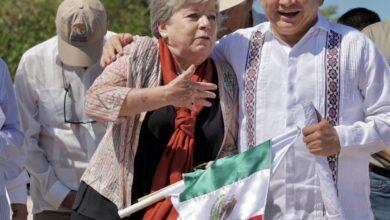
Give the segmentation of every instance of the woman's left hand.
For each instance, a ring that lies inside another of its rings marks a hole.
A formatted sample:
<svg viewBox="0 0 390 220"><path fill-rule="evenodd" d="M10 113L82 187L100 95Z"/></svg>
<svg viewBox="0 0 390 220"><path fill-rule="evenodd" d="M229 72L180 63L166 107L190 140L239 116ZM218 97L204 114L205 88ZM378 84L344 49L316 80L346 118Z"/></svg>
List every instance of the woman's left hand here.
<svg viewBox="0 0 390 220"><path fill-rule="evenodd" d="M185 107L190 109L194 109L195 105L199 105L209 107L211 106L211 102L206 99L217 97L216 94L212 91L217 89L217 86L215 84L203 82L195 82L191 81L191 77L192 77L195 71L195 66L191 65L187 70L166 85L166 99L169 105L172 105L176 107Z"/></svg>

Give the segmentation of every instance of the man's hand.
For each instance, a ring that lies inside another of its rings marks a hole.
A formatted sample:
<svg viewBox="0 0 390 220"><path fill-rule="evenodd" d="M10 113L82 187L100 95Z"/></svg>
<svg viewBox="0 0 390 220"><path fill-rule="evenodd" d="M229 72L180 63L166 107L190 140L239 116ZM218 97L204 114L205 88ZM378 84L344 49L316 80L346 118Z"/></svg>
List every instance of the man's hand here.
<svg viewBox="0 0 390 220"><path fill-rule="evenodd" d="M68 209L72 209L72 206L76 197L77 191L75 191L71 190L68 194L63 201L61 205L66 208Z"/></svg>
<svg viewBox="0 0 390 220"><path fill-rule="evenodd" d="M124 47L133 41L133 38L131 34L125 33L120 33L118 34L113 36L108 39L103 48L102 56L100 60L100 64L102 68L104 68L108 65L116 60L116 58L124 55L123 48Z"/></svg>
<svg viewBox="0 0 390 220"><path fill-rule="evenodd" d="M14 203L15 204L11 204L11 208L13 213L12 218L12 220L26 220L28 215L27 207L26 204L22 204Z"/></svg>
<svg viewBox="0 0 390 220"><path fill-rule="evenodd" d="M377 153L375 153L382 157L386 159L388 161L390 161L390 149L387 148L387 149L381 151Z"/></svg>
<svg viewBox="0 0 390 220"><path fill-rule="evenodd" d="M302 132L303 136L303 140L306 145L311 153L315 155L324 156L330 156L339 153L341 147L340 146L339 137L335 128L325 119L317 112L317 115L319 123L315 125L310 125L303 128Z"/></svg>

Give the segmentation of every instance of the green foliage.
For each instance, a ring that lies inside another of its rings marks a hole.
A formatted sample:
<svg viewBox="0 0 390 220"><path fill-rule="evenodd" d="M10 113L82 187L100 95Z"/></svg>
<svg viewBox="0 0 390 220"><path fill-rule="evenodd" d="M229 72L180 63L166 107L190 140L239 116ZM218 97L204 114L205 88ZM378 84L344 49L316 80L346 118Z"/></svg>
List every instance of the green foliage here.
<svg viewBox="0 0 390 220"><path fill-rule="evenodd" d="M24 52L33 46L48 39L56 34L54 21L58 5L60 4L61 0L1 0L0 15L0 56L9 64L11 73L13 76L21 57ZM149 28L149 17L146 3L142 0L101 0L107 11L109 18L109 30L116 32L128 32L134 34L140 34L145 35L150 33Z"/></svg>
<svg viewBox="0 0 390 220"><path fill-rule="evenodd" d="M336 17L337 13L337 11L338 7L333 5L329 5L331 6L328 6L320 8L320 13L330 21L335 22L336 22L338 18Z"/></svg>

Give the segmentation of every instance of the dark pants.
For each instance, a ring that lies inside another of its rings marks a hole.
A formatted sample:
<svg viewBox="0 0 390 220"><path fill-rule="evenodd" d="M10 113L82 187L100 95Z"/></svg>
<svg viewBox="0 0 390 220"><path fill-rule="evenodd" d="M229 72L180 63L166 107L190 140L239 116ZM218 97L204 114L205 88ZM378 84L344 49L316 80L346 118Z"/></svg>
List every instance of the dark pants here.
<svg viewBox="0 0 390 220"><path fill-rule="evenodd" d="M370 198L372 210L375 218L375 220L390 220L390 177L379 174L376 172L371 171L370 174L370 181L371 191Z"/></svg>
<svg viewBox="0 0 390 220"><path fill-rule="evenodd" d="M118 209L116 205L108 199L103 196L96 191L91 187L85 183L81 182L75 201L72 208L73 210L71 217L72 220L119 220L120 218L118 214ZM131 218L123 218L126 219L134 219L133 217Z"/></svg>
<svg viewBox="0 0 390 220"><path fill-rule="evenodd" d="M71 212L66 212L48 211L44 211L33 215L33 220L70 220L71 216Z"/></svg>

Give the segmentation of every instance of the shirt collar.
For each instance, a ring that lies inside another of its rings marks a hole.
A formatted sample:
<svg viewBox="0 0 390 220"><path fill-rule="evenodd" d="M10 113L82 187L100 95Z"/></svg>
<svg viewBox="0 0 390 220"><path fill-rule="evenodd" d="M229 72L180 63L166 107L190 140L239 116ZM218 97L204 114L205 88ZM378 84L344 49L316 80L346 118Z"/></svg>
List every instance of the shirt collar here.
<svg viewBox="0 0 390 220"><path fill-rule="evenodd" d="M314 26L318 28L323 30L328 31L332 28L330 28L331 25L329 21L324 17L320 14L318 12L318 16L317 14L318 19L315 25Z"/></svg>

